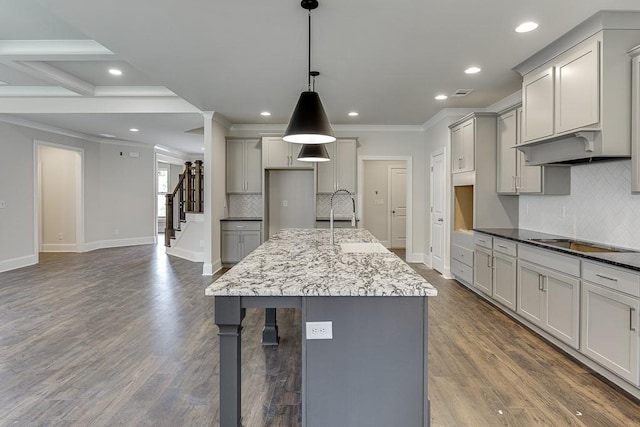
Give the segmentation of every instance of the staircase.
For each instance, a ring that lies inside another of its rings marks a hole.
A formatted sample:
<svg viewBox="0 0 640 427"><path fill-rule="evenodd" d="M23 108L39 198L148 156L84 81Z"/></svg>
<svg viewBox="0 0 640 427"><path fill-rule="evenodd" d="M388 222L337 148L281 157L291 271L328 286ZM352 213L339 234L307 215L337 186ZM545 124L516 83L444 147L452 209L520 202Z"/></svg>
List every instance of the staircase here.
<svg viewBox="0 0 640 427"><path fill-rule="evenodd" d="M203 185L204 181L203 177L204 171L202 161L198 160L193 162L186 162L184 171L180 176L179 180L173 192L166 194L165 253L195 262L204 262L204 215L203 210L204 206L203 199L204 190Z"/></svg>

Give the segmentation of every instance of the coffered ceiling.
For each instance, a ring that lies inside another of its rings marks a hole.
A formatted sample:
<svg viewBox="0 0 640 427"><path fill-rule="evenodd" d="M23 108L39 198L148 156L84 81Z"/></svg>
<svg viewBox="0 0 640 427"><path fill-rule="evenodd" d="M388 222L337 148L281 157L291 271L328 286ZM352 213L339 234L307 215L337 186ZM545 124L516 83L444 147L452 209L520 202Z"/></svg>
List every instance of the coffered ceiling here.
<svg viewBox="0 0 640 427"><path fill-rule="evenodd" d="M186 152L200 152L203 136L186 131L202 125L201 111L215 111L234 124L285 124L300 92L306 89L307 16L297 0L112 0L105 3L83 0L0 0L0 114L93 135L108 134L115 138L174 147ZM527 2L508 0L459 0L437 1L399 0L320 0L320 7L313 12L313 68L322 73L315 82L332 124L421 125L443 108L464 107L483 108L520 89L520 77L512 68L599 10L640 10L638 0L539 0ZM541 24L535 32L520 34L513 30L519 23L531 20ZM474 89L468 96L435 101L435 94L451 94L458 89ZM482 68L479 74L465 74L463 70L472 65ZM119 77L108 73L113 67L123 72ZM349 111L358 111L358 117L348 117ZM271 111L269 118L260 115L261 111ZM140 128L140 132L129 132L130 127Z"/></svg>

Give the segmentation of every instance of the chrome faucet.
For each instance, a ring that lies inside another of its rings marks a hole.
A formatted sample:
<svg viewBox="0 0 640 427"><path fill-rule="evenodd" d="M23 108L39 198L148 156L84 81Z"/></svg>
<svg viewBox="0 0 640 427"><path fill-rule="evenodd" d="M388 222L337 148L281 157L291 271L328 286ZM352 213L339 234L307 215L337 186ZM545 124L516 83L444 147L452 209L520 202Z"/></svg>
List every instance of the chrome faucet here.
<svg viewBox="0 0 640 427"><path fill-rule="evenodd" d="M351 224L354 228L356 225L356 209L355 200L352 193L345 189L338 189L331 195L330 202L330 245L334 245L334 221L333 200L334 196L338 193L342 192L347 193L351 197L352 203L352 213Z"/></svg>

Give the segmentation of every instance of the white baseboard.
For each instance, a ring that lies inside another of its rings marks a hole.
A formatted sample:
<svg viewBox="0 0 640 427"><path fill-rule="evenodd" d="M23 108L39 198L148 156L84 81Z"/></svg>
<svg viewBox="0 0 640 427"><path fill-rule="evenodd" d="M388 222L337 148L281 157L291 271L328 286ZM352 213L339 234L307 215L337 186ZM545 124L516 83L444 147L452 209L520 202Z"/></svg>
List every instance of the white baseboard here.
<svg viewBox="0 0 640 427"><path fill-rule="evenodd" d="M411 254L407 253L406 257L406 261L412 263L422 263L428 266L429 266L426 261L426 255L423 253L413 253Z"/></svg>
<svg viewBox="0 0 640 427"><path fill-rule="evenodd" d="M155 236L149 236L147 237L130 238L122 239L104 240L100 241L85 243L85 251L91 251L99 249L119 247L142 245L149 244L153 244L157 242Z"/></svg>
<svg viewBox="0 0 640 427"><path fill-rule="evenodd" d="M177 247L166 247L165 250L166 254L176 256L194 262L204 262L204 252L196 252Z"/></svg>
<svg viewBox="0 0 640 427"><path fill-rule="evenodd" d="M41 252L79 252L76 243L70 244L42 244Z"/></svg>
<svg viewBox="0 0 640 427"><path fill-rule="evenodd" d="M21 257L5 260L0 260L0 273L36 264L38 263L38 254L34 255L29 255Z"/></svg>
<svg viewBox="0 0 640 427"><path fill-rule="evenodd" d="M219 259L214 263L204 263L203 268L203 276L211 276L218 272L222 267L222 264L220 259Z"/></svg>

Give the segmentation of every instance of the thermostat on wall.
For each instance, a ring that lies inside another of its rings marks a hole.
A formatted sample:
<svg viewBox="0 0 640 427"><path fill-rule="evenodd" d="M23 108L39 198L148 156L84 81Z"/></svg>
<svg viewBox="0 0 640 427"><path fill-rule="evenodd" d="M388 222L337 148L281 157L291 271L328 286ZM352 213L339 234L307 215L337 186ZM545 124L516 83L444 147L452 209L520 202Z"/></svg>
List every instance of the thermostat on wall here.
<svg viewBox="0 0 640 427"><path fill-rule="evenodd" d="M129 157L134 158L139 158L140 154L139 152L129 152Z"/></svg>

